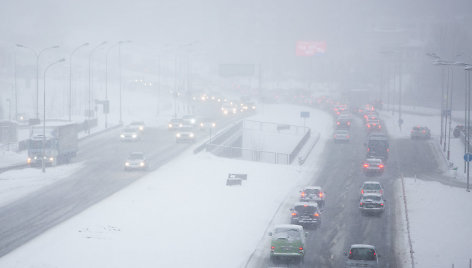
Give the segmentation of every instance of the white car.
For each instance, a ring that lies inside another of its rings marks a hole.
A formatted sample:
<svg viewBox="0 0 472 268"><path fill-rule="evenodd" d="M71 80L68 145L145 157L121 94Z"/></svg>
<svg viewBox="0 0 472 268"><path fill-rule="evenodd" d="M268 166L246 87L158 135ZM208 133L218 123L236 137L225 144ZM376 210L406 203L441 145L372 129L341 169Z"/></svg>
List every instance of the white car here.
<svg viewBox="0 0 472 268"><path fill-rule="evenodd" d="M176 143L187 142L194 142L195 140L195 134L192 127L181 127L176 134Z"/></svg>
<svg viewBox="0 0 472 268"><path fill-rule="evenodd" d="M351 246L349 252L345 252L347 259L345 263L345 268L361 267L374 268L379 268L378 257L375 247L371 245L361 244L355 244Z"/></svg>
<svg viewBox="0 0 472 268"><path fill-rule="evenodd" d="M384 200L382 195L380 194L376 194L371 193L367 194L364 194L361 198L359 208L360 209L362 213L380 213L384 212L385 204L385 200Z"/></svg>
<svg viewBox="0 0 472 268"><path fill-rule="evenodd" d="M378 194L383 195L383 188L379 181L365 181L362 186L360 190L361 197L362 196L366 194Z"/></svg>
<svg viewBox="0 0 472 268"><path fill-rule="evenodd" d="M140 132L138 128L130 127L126 127L128 128L123 129L120 135L120 140L123 141L137 141L141 140L141 130Z"/></svg>
<svg viewBox="0 0 472 268"><path fill-rule="evenodd" d="M132 170L147 170L148 168L148 164L144 155L144 153L140 152L133 152L132 151L125 162L124 167L125 171Z"/></svg>

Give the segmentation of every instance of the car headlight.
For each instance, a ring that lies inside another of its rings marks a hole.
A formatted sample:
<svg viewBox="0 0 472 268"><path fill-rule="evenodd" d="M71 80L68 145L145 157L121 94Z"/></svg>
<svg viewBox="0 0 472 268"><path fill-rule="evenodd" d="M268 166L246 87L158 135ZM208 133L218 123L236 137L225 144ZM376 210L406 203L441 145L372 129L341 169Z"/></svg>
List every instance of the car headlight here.
<svg viewBox="0 0 472 268"><path fill-rule="evenodd" d="M143 126L139 126L139 130L143 131L142 130L145 128Z"/></svg>
<svg viewBox="0 0 472 268"><path fill-rule="evenodd" d="M138 135L134 134L133 133L132 138L136 138L137 136Z"/></svg>
<svg viewBox="0 0 472 268"><path fill-rule="evenodd" d="M120 137L123 138L126 136L123 134L121 134Z"/></svg>
<svg viewBox="0 0 472 268"><path fill-rule="evenodd" d="M131 164L129 162L125 162L125 166L129 166Z"/></svg>
<svg viewBox="0 0 472 268"><path fill-rule="evenodd" d="M50 157L49 160L51 162L55 161L54 160L54 157Z"/></svg>
<svg viewBox="0 0 472 268"><path fill-rule="evenodd" d="M180 132L179 134L178 132L176 135L177 138L180 138L181 136Z"/></svg>
<svg viewBox="0 0 472 268"><path fill-rule="evenodd" d="M216 127L216 123L212 123L211 125L212 127Z"/></svg>
<svg viewBox="0 0 472 268"><path fill-rule="evenodd" d="M36 156L34 156L35 161L37 159L39 158Z"/></svg>
<svg viewBox="0 0 472 268"><path fill-rule="evenodd" d="M202 123L200 123L200 127L204 127L204 124Z"/></svg>
<svg viewBox="0 0 472 268"><path fill-rule="evenodd" d="M191 124L195 124L196 120L194 119L192 119L190 120Z"/></svg>
<svg viewBox="0 0 472 268"><path fill-rule="evenodd" d="M190 132L189 137L193 138L195 136L193 135L195 134L191 133Z"/></svg>
<svg viewBox="0 0 472 268"><path fill-rule="evenodd" d="M32 160L31 158L27 158L27 163L30 164Z"/></svg>
<svg viewBox="0 0 472 268"><path fill-rule="evenodd" d="M140 162L140 166L143 167L145 166L145 163L144 162Z"/></svg>
<svg viewBox="0 0 472 268"><path fill-rule="evenodd" d="M171 128L174 126L171 124L169 124L168 127Z"/></svg>

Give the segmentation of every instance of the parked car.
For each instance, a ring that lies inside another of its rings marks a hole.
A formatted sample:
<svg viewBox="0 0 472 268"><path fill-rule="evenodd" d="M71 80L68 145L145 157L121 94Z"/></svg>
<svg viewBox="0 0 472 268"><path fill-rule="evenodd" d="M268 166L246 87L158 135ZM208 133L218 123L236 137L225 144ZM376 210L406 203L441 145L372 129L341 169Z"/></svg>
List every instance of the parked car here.
<svg viewBox="0 0 472 268"><path fill-rule="evenodd" d="M174 118L169 121L168 128L170 130L175 130L179 129L182 125L183 124L183 120L178 118Z"/></svg>
<svg viewBox="0 0 472 268"><path fill-rule="evenodd" d="M291 215L291 224L296 224L304 226L308 226L317 227L321 224L321 214L318 207L318 204L315 202L307 203L309 202L300 202L295 204L293 208L290 209Z"/></svg>
<svg viewBox="0 0 472 268"><path fill-rule="evenodd" d="M121 131L120 138L121 141L138 141L142 139L140 131L136 128L130 127L126 127Z"/></svg>
<svg viewBox="0 0 472 268"><path fill-rule="evenodd" d="M360 202L359 209L360 209L362 213L369 213L371 214L376 213L380 213L384 212L384 207L385 201L383 198L382 194L376 193L367 193L369 194L365 194L361 197Z"/></svg>
<svg viewBox="0 0 472 268"><path fill-rule="evenodd" d="M431 137L431 133L429 128L424 126L416 126L412 128L410 135L411 139L430 139Z"/></svg>
<svg viewBox="0 0 472 268"><path fill-rule="evenodd" d="M365 181L362 186L360 190L361 197L362 196L366 194L379 194L383 195L383 188L379 181Z"/></svg>
<svg viewBox="0 0 472 268"><path fill-rule="evenodd" d="M324 207L325 203L325 199L326 197L325 193L322 188L323 187L317 186L305 186L301 192L300 190L300 197L299 201L302 202L316 202L320 208Z"/></svg>
<svg viewBox="0 0 472 268"><path fill-rule="evenodd" d="M134 170L147 170L148 168L148 164L143 152L132 152L130 154L125 162L124 167L125 171Z"/></svg>
<svg viewBox="0 0 472 268"><path fill-rule="evenodd" d="M347 259L345 263L345 268L361 267L372 268L379 268L378 257L375 247L371 245L359 244L355 244L350 246L349 252L345 252L345 255L347 255Z"/></svg>
<svg viewBox="0 0 472 268"><path fill-rule="evenodd" d="M277 225L272 232L268 233L271 238L270 261L275 264L282 260L289 261L293 261L299 263L303 263L305 250L304 252L306 238L304 230L302 226L289 224L282 225Z"/></svg>
<svg viewBox="0 0 472 268"><path fill-rule="evenodd" d="M350 132L348 130L344 129L336 129L334 135L334 141L335 143L344 142L349 142L350 140Z"/></svg>
<svg viewBox="0 0 472 268"><path fill-rule="evenodd" d="M382 160L377 158L367 158L363 163L362 168L363 166L363 171L366 176L375 176L382 175L384 171L384 165Z"/></svg>

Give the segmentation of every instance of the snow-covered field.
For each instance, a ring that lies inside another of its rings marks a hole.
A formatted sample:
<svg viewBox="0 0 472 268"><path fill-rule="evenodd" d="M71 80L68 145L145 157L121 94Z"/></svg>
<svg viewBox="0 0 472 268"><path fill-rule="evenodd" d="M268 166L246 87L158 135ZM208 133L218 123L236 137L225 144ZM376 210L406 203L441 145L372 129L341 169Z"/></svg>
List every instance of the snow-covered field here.
<svg viewBox="0 0 472 268"><path fill-rule="evenodd" d="M451 267L453 263L456 267L468 267L469 259L472 258L472 230L471 225L472 197L472 193L464 191L465 189L447 186L436 182L430 182L419 180L412 178L405 178L405 184L412 240L415 262L417 268L436 268Z"/></svg>
<svg viewBox="0 0 472 268"><path fill-rule="evenodd" d="M175 160L84 212L50 230L18 249L0 259L0 267L201 267L241 267L255 249L281 203L300 188L312 174L312 166L307 170L296 165L277 165L220 158L207 153L193 155L190 149ZM298 121L300 109L295 106L273 106L277 109L266 108L258 115L258 119L266 121L289 120ZM312 116L307 122L307 126L321 133L320 147L332 134L332 119L328 114L310 109ZM248 175L248 180L243 182L242 186L226 186L227 173L244 173ZM322 150L315 150L311 156L315 162Z"/></svg>

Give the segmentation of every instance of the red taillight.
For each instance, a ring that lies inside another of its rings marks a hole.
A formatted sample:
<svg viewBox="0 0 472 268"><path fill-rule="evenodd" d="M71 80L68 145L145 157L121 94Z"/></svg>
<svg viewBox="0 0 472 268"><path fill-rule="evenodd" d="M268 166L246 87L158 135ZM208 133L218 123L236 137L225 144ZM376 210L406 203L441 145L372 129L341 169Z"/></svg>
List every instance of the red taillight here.
<svg viewBox="0 0 472 268"><path fill-rule="evenodd" d="M384 206L384 204L382 203L379 205Z"/></svg>
<svg viewBox="0 0 472 268"><path fill-rule="evenodd" d="M367 150L369 153L370 149L370 148L368 148Z"/></svg>
<svg viewBox="0 0 472 268"><path fill-rule="evenodd" d="M299 250L302 251L303 249L303 247L299 247Z"/></svg>
<svg viewBox="0 0 472 268"><path fill-rule="evenodd" d="M340 122L338 120L337 125L340 125Z"/></svg>
<svg viewBox="0 0 472 268"><path fill-rule="evenodd" d="M294 216L298 215L294 212L290 215Z"/></svg>
<svg viewBox="0 0 472 268"><path fill-rule="evenodd" d="M360 205L361 206L364 204L361 202Z"/></svg>
<svg viewBox="0 0 472 268"><path fill-rule="evenodd" d="M387 152L389 152L389 148L387 148Z"/></svg>
<svg viewBox="0 0 472 268"><path fill-rule="evenodd" d="M320 199L322 197L323 197L324 194L321 192L319 194Z"/></svg>
<svg viewBox="0 0 472 268"><path fill-rule="evenodd" d="M309 205L305 204L304 203L304 207L307 207Z"/></svg>
<svg viewBox="0 0 472 268"><path fill-rule="evenodd" d="M367 127L370 128L370 125L368 123Z"/></svg>
<svg viewBox="0 0 472 268"><path fill-rule="evenodd" d="M379 130L381 127L381 125L379 125Z"/></svg>
<svg viewBox="0 0 472 268"><path fill-rule="evenodd" d="M350 138L349 134L348 136L347 134L346 138Z"/></svg>
<svg viewBox="0 0 472 268"><path fill-rule="evenodd" d="M275 249L275 247L273 246L271 246L271 251L274 251Z"/></svg>
<svg viewBox="0 0 472 268"><path fill-rule="evenodd" d="M383 190L378 191L381 193L379 194L383 194Z"/></svg>
<svg viewBox="0 0 472 268"><path fill-rule="evenodd" d="M369 167L369 163L368 165L367 163L363 165L366 169L367 168Z"/></svg>
<svg viewBox="0 0 472 268"><path fill-rule="evenodd" d="M317 213L315 213L314 216L317 217L320 215Z"/></svg>
<svg viewBox="0 0 472 268"><path fill-rule="evenodd" d="M352 123L348 122L347 121L347 125L350 125Z"/></svg>
<svg viewBox="0 0 472 268"><path fill-rule="evenodd" d="M362 188L361 193L362 194L364 194L364 190Z"/></svg>
<svg viewBox="0 0 472 268"><path fill-rule="evenodd" d="M303 197L305 197L305 192L302 192L301 195Z"/></svg>
<svg viewBox="0 0 472 268"><path fill-rule="evenodd" d="M385 165L381 164L380 163L379 168L384 168L384 166Z"/></svg>

